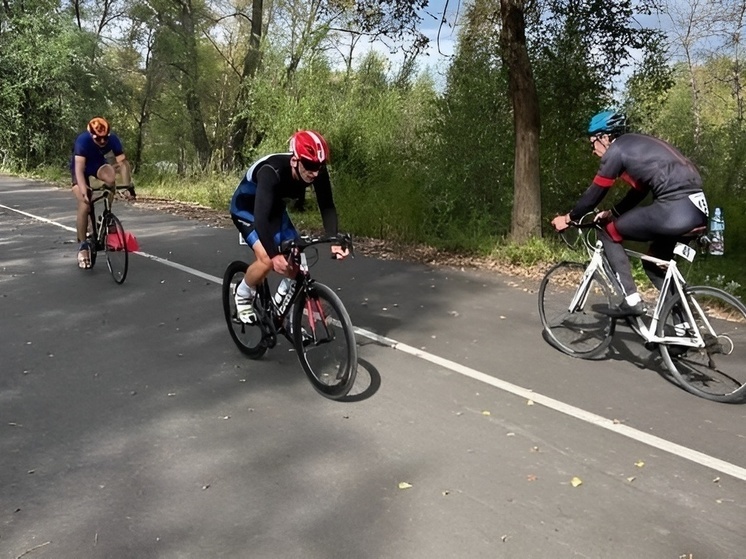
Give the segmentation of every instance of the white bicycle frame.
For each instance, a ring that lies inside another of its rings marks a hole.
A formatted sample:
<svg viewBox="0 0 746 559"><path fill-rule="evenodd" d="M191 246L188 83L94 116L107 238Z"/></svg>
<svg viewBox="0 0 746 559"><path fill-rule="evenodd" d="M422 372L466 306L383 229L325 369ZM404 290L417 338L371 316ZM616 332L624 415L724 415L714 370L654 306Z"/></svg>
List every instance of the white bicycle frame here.
<svg viewBox="0 0 746 559"><path fill-rule="evenodd" d="M635 317L637 327L645 341L649 343L665 344L698 348L705 348L705 342L696 324L687 298L684 291L686 283L678 268L674 257L669 262L631 250L625 249L627 253L638 258L655 264L666 269L663 285L658 297L649 326L644 323L641 317ZM693 335L683 336L659 336L655 333L658 327L661 311L670 291L672 285L680 296L684 313ZM568 310L572 313L582 309L587 301L591 281L595 272L599 272L609 286L622 285L608 277L603 265L603 246L600 240L597 240L591 256L591 260L584 273L582 280L571 301ZM697 252L687 245L678 242L673 252L691 262L694 258ZM696 305L699 316L704 319L705 315L696 300L692 298L691 302ZM715 332L708 323L706 327L712 335L716 337Z"/></svg>

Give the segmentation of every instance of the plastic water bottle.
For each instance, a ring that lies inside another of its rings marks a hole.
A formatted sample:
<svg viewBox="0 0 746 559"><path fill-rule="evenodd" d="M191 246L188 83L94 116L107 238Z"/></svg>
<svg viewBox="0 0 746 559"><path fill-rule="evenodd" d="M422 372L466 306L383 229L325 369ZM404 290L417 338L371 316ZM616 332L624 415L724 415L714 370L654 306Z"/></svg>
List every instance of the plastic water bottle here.
<svg viewBox="0 0 746 559"><path fill-rule="evenodd" d="M291 281L289 278L283 278L279 285L277 290L274 296L274 301L277 306L280 306L285 296L289 290L289 288Z"/></svg>
<svg viewBox="0 0 746 559"><path fill-rule="evenodd" d="M713 217L711 218L710 225L710 240L711 238L710 251L711 255L724 255L724 240L725 220L721 208L715 208Z"/></svg>

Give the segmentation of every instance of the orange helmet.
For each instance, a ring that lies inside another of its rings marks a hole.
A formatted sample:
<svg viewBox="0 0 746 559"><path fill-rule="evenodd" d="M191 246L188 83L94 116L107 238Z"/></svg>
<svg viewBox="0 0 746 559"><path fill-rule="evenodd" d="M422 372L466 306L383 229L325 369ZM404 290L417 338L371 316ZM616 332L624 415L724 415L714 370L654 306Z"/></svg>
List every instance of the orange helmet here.
<svg viewBox="0 0 746 559"><path fill-rule="evenodd" d="M106 119L102 117L95 117L90 120L87 126L88 132L95 136L102 137L107 137L110 133L110 126Z"/></svg>
<svg viewBox="0 0 746 559"><path fill-rule="evenodd" d="M302 130L295 133L290 140L290 150L296 158L300 159L305 163L311 163L319 166L327 162L329 158L329 149L326 141L321 134L310 130Z"/></svg>

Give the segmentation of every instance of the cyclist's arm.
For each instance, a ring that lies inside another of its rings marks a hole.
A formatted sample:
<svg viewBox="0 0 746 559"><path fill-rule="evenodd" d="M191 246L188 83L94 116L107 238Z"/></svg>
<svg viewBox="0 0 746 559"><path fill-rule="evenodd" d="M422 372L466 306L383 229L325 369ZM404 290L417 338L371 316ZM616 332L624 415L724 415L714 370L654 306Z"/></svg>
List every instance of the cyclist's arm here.
<svg viewBox="0 0 746 559"><path fill-rule="evenodd" d="M318 205L326 234L332 236L338 234L338 219L335 205L333 199L331 185L328 170L324 167L314 182L314 187Z"/></svg>
<svg viewBox="0 0 746 559"><path fill-rule="evenodd" d="M282 204L282 200L278 199L279 185L279 176L271 166L265 165L258 170L256 176L256 191L254 203L254 227L265 250L270 259L277 257L279 253L274 241L274 234L281 224L272 219L273 209L278 204Z"/></svg>
<svg viewBox="0 0 746 559"><path fill-rule="evenodd" d="M338 218L333 199L330 180L327 170L325 168L314 183L316 195L326 234L331 236L338 234ZM333 258L338 259L343 259L349 255L349 249L345 248L337 244L332 244L330 248Z"/></svg>
<svg viewBox="0 0 746 559"><path fill-rule="evenodd" d="M632 188L628 192L611 210L614 215L618 217L636 206L646 197L648 192L642 189Z"/></svg>
<svg viewBox="0 0 746 559"><path fill-rule="evenodd" d="M581 197L574 207L569 213L569 217L573 222L579 219L583 216L597 207L609 191L611 185L613 185L613 179L608 186L599 185L594 178L594 181Z"/></svg>
<svg viewBox="0 0 746 559"><path fill-rule="evenodd" d="M80 189L83 196L88 199L86 176L85 177L86 157L79 155L74 155L74 165L75 177L76 183Z"/></svg>

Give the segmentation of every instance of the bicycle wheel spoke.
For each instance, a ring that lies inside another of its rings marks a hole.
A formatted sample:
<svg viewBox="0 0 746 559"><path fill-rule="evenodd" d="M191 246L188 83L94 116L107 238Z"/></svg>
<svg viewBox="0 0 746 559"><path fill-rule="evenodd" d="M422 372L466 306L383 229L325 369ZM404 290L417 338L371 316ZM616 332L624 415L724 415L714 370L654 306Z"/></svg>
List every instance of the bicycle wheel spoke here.
<svg viewBox="0 0 746 559"><path fill-rule="evenodd" d="M661 345L661 351L664 361L673 375L682 387L692 393L707 399L725 402L741 401L746 395L746 309L737 299L718 289L701 286L688 289L688 299L695 325L688 324L688 318L681 311L682 306L678 297L671 301L662 313L663 326L660 331L672 335L691 337L697 331L704 342L704 348Z"/></svg>
<svg viewBox="0 0 746 559"><path fill-rule="evenodd" d="M118 218L111 213L105 219L102 225L105 229L104 242L104 246L108 268L115 282L120 284L124 282L126 278L128 267L128 253L125 232Z"/></svg>
<svg viewBox="0 0 746 559"><path fill-rule="evenodd" d="M539 292L539 310L544 330L554 345L563 352L578 357L590 357L598 355L608 347L614 330L614 321L608 316L597 311L601 308L607 308L611 301L610 290L595 275L590 284L585 297L579 301L576 309L571 312L570 305L583 277L585 266L579 263L564 262L554 266L544 277Z"/></svg>

